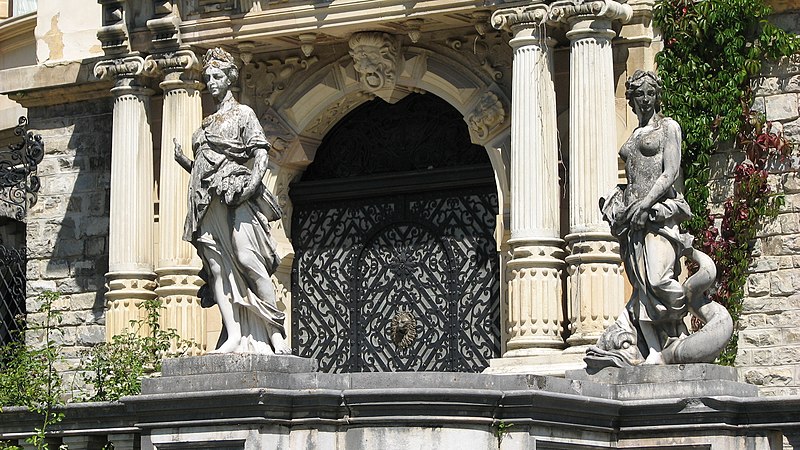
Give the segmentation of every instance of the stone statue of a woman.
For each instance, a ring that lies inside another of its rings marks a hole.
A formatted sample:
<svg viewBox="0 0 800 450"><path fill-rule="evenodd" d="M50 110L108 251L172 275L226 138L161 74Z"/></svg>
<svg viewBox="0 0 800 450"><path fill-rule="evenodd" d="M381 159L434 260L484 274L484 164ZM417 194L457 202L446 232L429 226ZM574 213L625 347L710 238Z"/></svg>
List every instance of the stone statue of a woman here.
<svg viewBox="0 0 800 450"><path fill-rule="evenodd" d="M188 193L188 209L183 238L195 246L203 263L201 275L207 283L200 293L204 306L219 305L225 331L215 352L220 353L240 352L289 354L290 350L284 338L284 314L277 308L274 288L271 277L280 262L276 250L276 245L270 234L269 222L281 218L281 211L275 199L262 183L267 167L269 145L253 110L235 100L230 89L238 77L238 70L231 54L216 47L205 54L203 71L206 85L217 105L217 111L204 119L201 126L192 136L193 161L186 157L176 141L175 160L191 174Z"/></svg>
<svg viewBox="0 0 800 450"><path fill-rule="evenodd" d="M732 332L732 321L725 307L708 300L705 292L714 281L716 269L712 260L705 254L692 247L693 236L681 231L679 225L692 216L689 206L675 186L680 174L681 148L681 130L678 123L660 114L661 81L655 73L638 70L626 82L626 95L638 118L638 126L619 152L626 165L627 186L618 188L600 201L603 217L611 224L612 233L618 237L625 269L633 288L633 293L620 317L587 352L587 365L593 367L702 362L712 362L726 344ZM698 271L684 282L679 282L682 255L692 260L699 266ZM684 319L689 311L706 323L701 330L689 335Z"/></svg>

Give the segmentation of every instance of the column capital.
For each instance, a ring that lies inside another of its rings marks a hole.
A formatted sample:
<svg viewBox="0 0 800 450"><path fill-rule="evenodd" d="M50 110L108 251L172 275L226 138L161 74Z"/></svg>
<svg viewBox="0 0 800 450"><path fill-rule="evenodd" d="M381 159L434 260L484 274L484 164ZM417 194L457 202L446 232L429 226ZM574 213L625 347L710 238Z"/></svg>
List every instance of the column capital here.
<svg viewBox="0 0 800 450"><path fill-rule="evenodd" d="M119 96L127 94L142 95L152 95L153 91L145 86L141 79L147 75L144 70L145 65L144 60L141 56L135 55L105 60L98 62L94 68L94 73L97 78L105 80L111 80L115 81L115 87L111 89L112 94Z"/></svg>
<svg viewBox="0 0 800 450"><path fill-rule="evenodd" d="M491 17L491 23L495 29L510 31L516 34L521 29L538 27L549 21L550 9L549 5L541 3L537 3L516 7L499 9L494 12Z"/></svg>
<svg viewBox="0 0 800 450"><path fill-rule="evenodd" d="M181 88L187 88L201 90L204 86L198 79L202 66L196 54L190 50L177 50L147 56L144 61L144 72L152 77L164 76L159 86L166 91Z"/></svg>
<svg viewBox="0 0 800 450"><path fill-rule="evenodd" d="M618 20L624 23L628 22L633 16L633 11L631 6L626 3L614 0L594 0L590 1L576 0L562 0L554 2L550 7L549 20L553 22L559 22L568 24L574 28L575 24L582 21L605 20L609 21ZM599 29L595 31L601 33L606 33L608 30ZM588 26L586 31L593 31Z"/></svg>
<svg viewBox="0 0 800 450"><path fill-rule="evenodd" d="M127 57L109 59L98 62L94 68L94 73L97 78L107 80L118 80L121 78L133 78L142 74L144 69L144 59L140 56L125 56Z"/></svg>

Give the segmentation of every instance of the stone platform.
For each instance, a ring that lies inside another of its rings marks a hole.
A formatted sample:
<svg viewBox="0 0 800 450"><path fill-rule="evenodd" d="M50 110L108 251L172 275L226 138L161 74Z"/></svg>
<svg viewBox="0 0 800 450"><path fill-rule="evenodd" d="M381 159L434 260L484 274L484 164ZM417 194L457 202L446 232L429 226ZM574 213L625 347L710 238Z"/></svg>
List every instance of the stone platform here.
<svg viewBox="0 0 800 450"><path fill-rule="evenodd" d="M122 400L141 435L141 449L237 448L327 449L358 450L395 448L471 450L572 449L630 448L665 449L772 449L782 439L775 420L800 423L800 399L785 405L756 397L756 387L737 382L733 369L707 364L605 369L591 375L583 370L568 371L565 378L526 374L446 373L357 373L335 374L317 372L316 361L292 356L258 355L208 355L165 360L161 377L143 380L143 394Z"/></svg>

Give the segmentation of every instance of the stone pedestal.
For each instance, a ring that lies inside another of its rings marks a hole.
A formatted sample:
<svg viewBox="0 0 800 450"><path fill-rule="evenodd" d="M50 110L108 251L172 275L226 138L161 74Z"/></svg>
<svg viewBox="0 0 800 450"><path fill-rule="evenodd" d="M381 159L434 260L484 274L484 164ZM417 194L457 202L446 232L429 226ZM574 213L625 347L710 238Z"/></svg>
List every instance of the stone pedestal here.
<svg viewBox="0 0 800 450"><path fill-rule="evenodd" d="M572 380L595 383L608 386L614 399L625 401L634 400L647 400L677 398L693 398L719 396L744 397L758 397L758 387L737 381L736 368L710 364L682 364L680 365L655 365L620 368L609 367L593 373L582 370L567 371L565 377Z"/></svg>

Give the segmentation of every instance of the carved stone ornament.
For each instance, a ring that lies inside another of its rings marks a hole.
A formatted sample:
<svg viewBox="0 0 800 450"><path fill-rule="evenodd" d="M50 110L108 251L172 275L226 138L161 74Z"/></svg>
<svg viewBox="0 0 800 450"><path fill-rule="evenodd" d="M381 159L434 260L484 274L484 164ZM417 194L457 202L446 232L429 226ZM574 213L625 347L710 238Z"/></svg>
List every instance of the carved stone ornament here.
<svg viewBox="0 0 800 450"><path fill-rule="evenodd" d="M586 2L582 0L562 0L554 3L550 6L549 19L552 22L567 22L572 19L586 16L595 17L611 20L621 20L623 23L628 21L632 18L633 12L632 7L624 3L613 0L598 0Z"/></svg>
<svg viewBox="0 0 800 450"><path fill-rule="evenodd" d="M195 53L189 50L179 50L181 51L170 52L154 55L148 55L144 61L144 72L149 75L154 76L160 73L164 73L168 74L178 72L199 72L201 65Z"/></svg>
<svg viewBox="0 0 800 450"><path fill-rule="evenodd" d="M386 33L378 32L364 32L354 34L349 41L350 55L353 59L355 71L359 74L362 87L366 92L373 92L384 89L393 89L395 85L399 60L399 52L398 45L394 37Z"/></svg>
<svg viewBox="0 0 800 450"><path fill-rule="evenodd" d="M278 59L263 61L256 61L247 65L244 71L244 95L249 98L245 101L253 105L259 115L263 114L263 109L274 104L277 98L286 88L296 74L306 70L318 61L317 57L302 58L298 56L293 56L282 60Z"/></svg>
<svg viewBox="0 0 800 450"><path fill-rule="evenodd" d="M271 150L270 155L280 161L283 152L287 149L291 142L298 138L297 136L279 114L273 108L268 107L264 113L260 116L260 122L266 136L271 145Z"/></svg>
<svg viewBox="0 0 800 450"><path fill-rule="evenodd" d="M410 312L406 311L400 311L392 318L391 327L391 337L393 342L399 347L403 349L408 348L417 336L416 324L416 320Z"/></svg>
<svg viewBox="0 0 800 450"><path fill-rule="evenodd" d="M94 70L95 76L100 79L109 79L132 78L140 75L144 72L145 63L144 59L138 56L130 56L124 58L101 61L96 64Z"/></svg>
<svg viewBox="0 0 800 450"><path fill-rule="evenodd" d="M524 6L497 10L492 14L491 23L494 28L509 31L513 31L518 28L530 27L543 25L548 21L550 13L550 6L546 4L535 4Z"/></svg>
<svg viewBox="0 0 800 450"><path fill-rule="evenodd" d="M494 92L486 92L474 110L466 118L471 130L481 139L485 138L500 125L505 121L506 114L502 103Z"/></svg>

